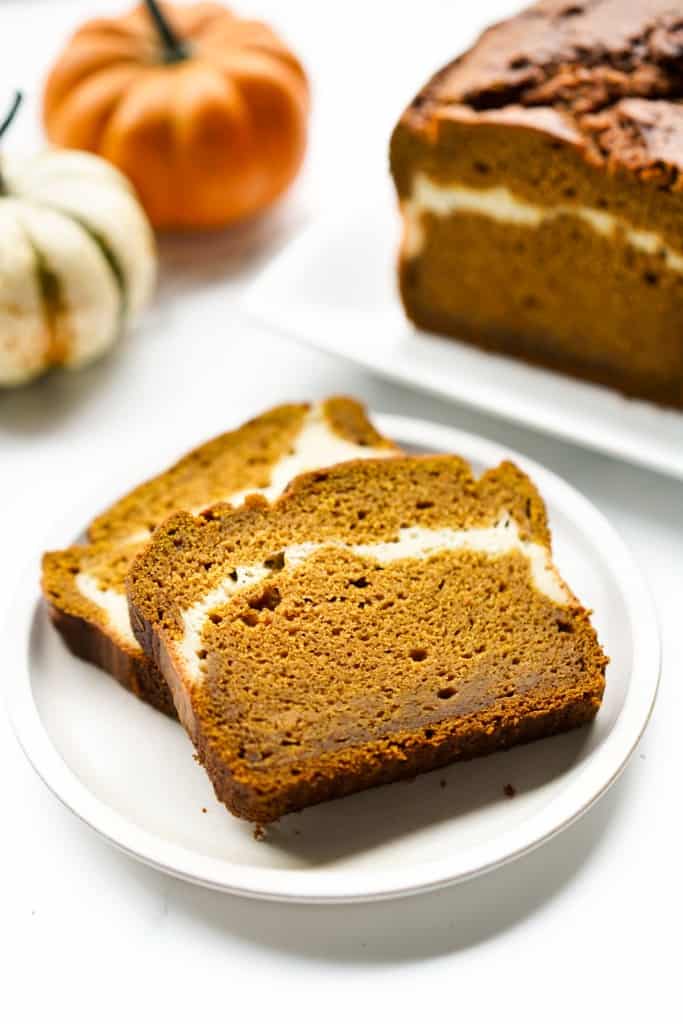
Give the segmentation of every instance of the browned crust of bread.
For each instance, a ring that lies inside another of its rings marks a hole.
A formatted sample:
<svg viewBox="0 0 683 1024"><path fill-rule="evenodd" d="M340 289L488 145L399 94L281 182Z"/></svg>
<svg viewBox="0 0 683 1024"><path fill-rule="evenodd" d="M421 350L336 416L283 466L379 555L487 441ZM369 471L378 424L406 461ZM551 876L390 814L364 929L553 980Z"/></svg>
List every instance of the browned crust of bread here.
<svg viewBox="0 0 683 1024"><path fill-rule="evenodd" d="M215 585L237 549L243 564L251 564L264 545L258 538L273 520L273 535L266 538L276 551L286 542L300 543L323 499L340 518L328 520L329 536L344 538L358 478L366 478L360 508L368 510L353 528L354 543L366 544L376 528L387 539L407 508L399 503L369 501L370 473L385 474L375 493L387 496L411 478L410 507L418 510L413 521L426 526L439 524L437 505L454 510L453 498L458 494L461 510L471 502L470 511L454 513L472 524L478 494L494 509L502 496L523 537L545 545L550 540L543 502L531 481L508 462L474 481L466 463L454 457L424 457L394 459L386 472L370 463L349 463L332 471L301 476L272 507L255 500L238 510L219 507L198 518L181 513L166 522L148 549L138 558L129 577L128 588L132 628L146 655L155 661L173 692L176 708L213 783L217 797L236 815L263 823L315 803L412 776L454 761L480 756L585 724L593 718L601 703L606 662L585 609L569 594L568 603L557 608L557 630L575 642L582 667L576 678L569 672L568 683L543 689L542 698L533 688L492 700L488 692L473 700L463 695L462 710L414 721L415 725L353 742L352 746L322 747L313 756L293 755L300 760L279 762L272 768L242 760L234 737L224 741L222 730L237 712L232 689L226 704L213 702L210 675L199 685L188 674L173 645L183 632L179 612ZM277 747L280 726L270 722L268 746ZM200 570L209 563L217 576L208 583ZM256 606L244 597L246 616ZM335 488L324 494L330 477L335 479ZM220 669L214 686L222 689ZM231 647L230 658L241 658ZM174 594L183 596L179 605Z"/></svg>
<svg viewBox="0 0 683 1024"><path fill-rule="evenodd" d="M572 143L586 160L611 172L626 172L665 189L680 190L683 165L683 115L680 108L683 86L680 70L683 48L679 14L671 0L589 0L573 4L560 0L541 0L509 18L487 28L470 48L431 77L402 115L401 123L411 131L437 137L440 124L456 119L507 126L521 125Z"/></svg>
<svg viewBox="0 0 683 1024"><path fill-rule="evenodd" d="M64 612L47 602L48 613L51 621L62 637L67 647L75 656L104 670L125 688L156 709L174 719L177 715L171 693L161 673L153 662L142 654L142 650L137 657L125 651L93 622Z"/></svg>
<svg viewBox="0 0 683 1024"><path fill-rule="evenodd" d="M276 821L284 815L329 800L337 799L378 786L409 779L456 762L474 759L574 729L591 722L599 710L600 698L595 692L580 699L530 713L515 721L474 720L465 727L433 741L415 734L398 734L395 738L395 752L389 756L384 748L367 746L360 757L343 772L330 764L327 772L317 771L292 784L275 799L263 800L250 784L239 783L200 736L197 746L199 759L212 781L217 798L237 816L262 824Z"/></svg>

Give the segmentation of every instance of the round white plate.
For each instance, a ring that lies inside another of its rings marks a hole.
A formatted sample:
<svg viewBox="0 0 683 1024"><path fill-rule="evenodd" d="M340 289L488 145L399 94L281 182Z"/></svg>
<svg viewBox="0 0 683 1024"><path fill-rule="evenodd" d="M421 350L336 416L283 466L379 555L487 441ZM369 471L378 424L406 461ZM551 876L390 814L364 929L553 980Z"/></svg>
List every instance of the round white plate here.
<svg viewBox="0 0 683 1024"><path fill-rule="evenodd" d="M391 416L377 416L379 428L412 450L453 451L468 457L477 471L510 457L530 473L547 501L553 530L556 559L570 586L594 612L594 622L610 659L604 705L592 727L419 777L293 814L268 829L265 841L255 841L253 827L230 816L216 801L207 778L193 760L191 745L181 727L133 698L103 673L70 656L49 623L37 595L37 577L33 573L19 599L6 646L13 661L6 675L10 713L18 738L35 769L63 803L112 843L150 865L193 882L242 895L280 900L322 902L366 901L427 890L472 877L531 850L571 823L600 797L621 772L646 726L656 694L660 662L658 630L649 591L625 546L602 515L572 487L538 465L495 444L443 426ZM70 538L63 532L46 543L58 547ZM73 523L72 537L91 510L84 510L83 519ZM509 783L516 792L511 799L503 791Z"/></svg>

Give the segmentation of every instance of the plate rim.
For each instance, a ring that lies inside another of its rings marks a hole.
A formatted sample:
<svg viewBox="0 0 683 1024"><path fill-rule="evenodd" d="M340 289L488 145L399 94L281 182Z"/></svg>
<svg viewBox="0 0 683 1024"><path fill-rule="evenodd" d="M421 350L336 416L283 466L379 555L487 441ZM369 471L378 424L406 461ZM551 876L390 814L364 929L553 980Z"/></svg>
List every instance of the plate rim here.
<svg viewBox="0 0 683 1024"><path fill-rule="evenodd" d="M303 326L295 326L288 318L288 309L283 310L278 298L272 299L273 281L278 283L282 266L291 263L319 237L323 239L341 222L339 215L328 214L304 229L257 274L237 303L236 309L249 321L258 327L327 355L332 355L392 383L469 408L498 419L610 457L620 462L645 468L677 480L683 479L683 469L655 451L630 449L626 453L619 438L596 438L594 432L567 426L552 419L541 420L523 404L510 402L504 390L496 394L496 406L467 389L456 392L441 380L420 379L400 371L395 363L360 357L337 342ZM650 412L661 415L679 415L683 422L683 412L626 396L601 385L567 375L499 353L487 352L486 357L499 363L504 371L506 365L546 375L549 389L556 379L580 389L594 391L597 402L601 395L622 400L627 408L631 405L645 404ZM458 339L421 330L406 319L397 317L397 322L408 328L419 339L481 351ZM402 306L396 293L396 310L399 314ZM363 351L371 353L373 347L367 346Z"/></svg>
<svg viewBox="0 0 683 1024"><path fill-rule="evenodd" d="M492 465L509 457L532 477L545 498L567 503L580 520L588 518L592 531L597 531L600 548L620 590L632 626L633 664L625 701L609 734L580 767L570 771L562 791L549 803L500 835L479 843L459 855L387 870L343 868L334 871L300 870L237 865L156 836L112 808L92 793L61 757L42 722L33 697L30 673L30 644L35 614L41 600L36 593L35 556L23 579L8 616L6 650L18 652L10 661L9 684L4 692L7 709L17 740L38 775L60 802L114 846L151 867L184 880L235 895L289 903L363 903L426 892L474 878L531 852L573 823L601 798L623 771L648 724L656 698L661 668L661 647L657 617L649 585L620 536L592 502L554 472L504 445L451 427L419 419L370 412L379 429L398 440L441 450L464 450L466 456Z"/></svg>

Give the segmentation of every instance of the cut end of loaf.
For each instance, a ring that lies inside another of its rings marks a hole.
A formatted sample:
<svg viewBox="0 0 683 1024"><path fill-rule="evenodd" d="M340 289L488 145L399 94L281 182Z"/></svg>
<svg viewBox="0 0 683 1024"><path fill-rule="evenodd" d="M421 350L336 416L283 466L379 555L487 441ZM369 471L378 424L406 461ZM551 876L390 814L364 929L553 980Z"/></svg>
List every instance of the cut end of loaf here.
<svg viewBox="0 0 683 1024"><path fill-rule="evenodd" d="M625 0L599 0L565 8L553 2L539 3L488 29L473 47L431 79L405 111L391 137L391 164L404 226L399 275L401 295L407 315L418 327L669 406L683 409L683 302L683 209L680 198L683 163L683 90L676 63L683 53L678 24L665 0L635 4Z"/></svg>

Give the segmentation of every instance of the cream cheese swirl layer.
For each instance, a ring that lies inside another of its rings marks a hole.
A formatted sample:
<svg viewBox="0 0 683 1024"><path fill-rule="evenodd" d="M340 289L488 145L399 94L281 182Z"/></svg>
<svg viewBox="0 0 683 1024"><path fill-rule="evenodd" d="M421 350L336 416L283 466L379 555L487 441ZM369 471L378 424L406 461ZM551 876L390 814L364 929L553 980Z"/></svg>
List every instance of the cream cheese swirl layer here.
<svg viewBox="0 0 683 1024"><path fill-rule="evenodd" d="M435 182L421 172L415 175L411 197L401 203L404 226L403 255L409 259L419 256L424 244L423 215L428 214L445 217L461 213L478 215L502 223L536 229L548 222L563 216L574 217L586 223L598 234L606 238L622 237L629 246L639 251L660 256L666 267L678 273L683 273L683 253L669 246L658 232L636 228L626 219L597 208L578 204L539 205L518 197L504 185L479 189L455 183L446 185Z"/></svg>
<svg viewBox="0 0 683 1024"><path fill-rule="evenodd" d="M131 629L127 599L124 593L108 588L104 588L100 580L92 574L85 572L80 572L75 577L75 585L82 595L105 612L110 630L123 645L139 649L138 644Z"/></svg>
<svg viewBox="0 0 683 1024"><path fill-rule="evenodd" d="M395 540L366 544L351 544L341 540L314 541L287 546L281 553L284 560L283 569L296 569L315 553L324 549L344 550L363 558L374 560L384 565L403 559L424 560L445 551L468 550L482 552L493 559L517 551L527 559L533 583L539 591L559 605L566 605L572 597L553 564L549 550L538 543L521 539L516 521L503 512L492 527L466 529L411 527L400 529ZM263 581L273 573L263 564L235 566L224 579L201 599L181 612L185 632L178 650L193 680L201 680L201 662L197 654L202 646L202 632L210 614L242 590Z"/></svg>

